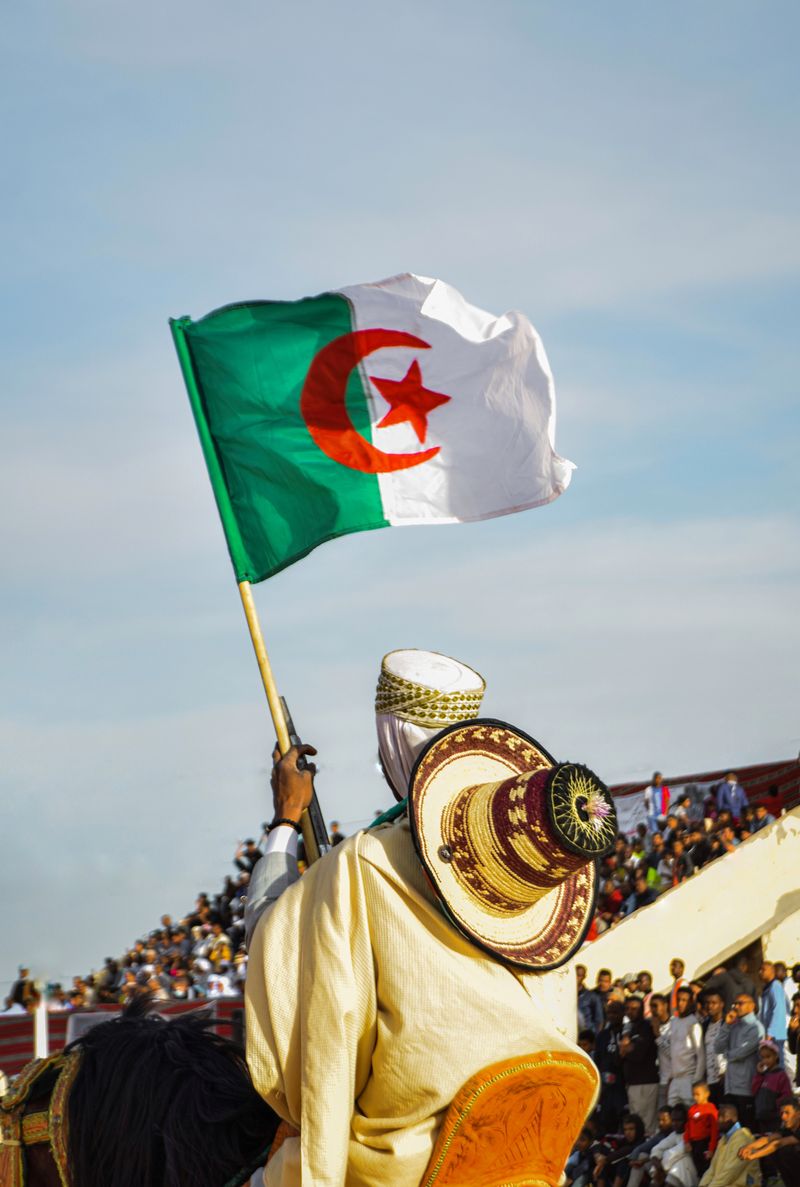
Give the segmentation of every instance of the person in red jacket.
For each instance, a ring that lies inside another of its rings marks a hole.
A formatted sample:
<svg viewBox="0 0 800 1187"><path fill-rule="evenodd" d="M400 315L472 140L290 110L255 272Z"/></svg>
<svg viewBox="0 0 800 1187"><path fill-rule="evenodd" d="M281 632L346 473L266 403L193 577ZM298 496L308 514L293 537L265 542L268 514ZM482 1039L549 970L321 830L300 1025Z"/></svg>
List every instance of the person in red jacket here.
<svg viewBox="0 0 800 1187"><path fill-rule="evenodd" d="M779 1066L780 1052L777 1043L770 1039L763 1039L759 1046L759 1061L753 1077L751 1091L754 1101L757 1132L765 1133L777 1130L780 1124L780 1111L778 1103L781 1099L792 1095L792 1088L787 1073Z"/></svg>
<svg viewBox="0 0 800 1187"><path fill-rule="evenodd" d="M693 1104L689 1107L684 1135L685 1143L690 1150L699 1178L705 1173L718 1143L718 1111L715 1105L710 1102L710 1088L706 1082L696 1082L692 1088Z"/></svg>

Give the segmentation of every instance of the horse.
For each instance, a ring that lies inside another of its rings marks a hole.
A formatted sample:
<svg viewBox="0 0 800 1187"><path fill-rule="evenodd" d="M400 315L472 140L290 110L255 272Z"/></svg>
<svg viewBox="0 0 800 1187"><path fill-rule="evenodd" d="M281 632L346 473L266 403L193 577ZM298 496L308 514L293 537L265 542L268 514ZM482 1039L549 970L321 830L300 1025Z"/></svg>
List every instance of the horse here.
<svg viewBox="0 0 800 1187"><path fill-rule="evenodd" d="M255 1176L254 1187L276 1138L281 1120L254 1089L241 1048L210 1030L211 1018L201 1012L167 1020L153 1013L153 1002L137 997L120 1017L96 1026L58 1055L29 1064L0 1105L0 1183L5 1187L244 1187Z"/></svg>

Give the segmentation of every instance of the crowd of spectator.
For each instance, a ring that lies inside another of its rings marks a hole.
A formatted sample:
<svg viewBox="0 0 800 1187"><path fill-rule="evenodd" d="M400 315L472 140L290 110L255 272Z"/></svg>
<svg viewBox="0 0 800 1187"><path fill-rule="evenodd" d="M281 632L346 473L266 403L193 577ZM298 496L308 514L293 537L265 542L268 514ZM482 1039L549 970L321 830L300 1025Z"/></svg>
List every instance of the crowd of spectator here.
<svg viewBox="0 0 800 1187"><path fill-rule="evenodd" d="M729 853L775 820L765 802L751 804L735 773L731 773L704 798L687 794L674 796L663 782L662 773L656 772L643 795L648 824L640 823L632 837L619 834L613 851L601 862L600 885L597 913L588 938L592 940L641 907L651 904L661 893L681 883L711 862Z"/></svg>
<svg viewBox="0 0 800 1187"><path fill-rule="evenodd" d="M243 917L250 876L263 851L252 837L237 847L233 860L235 875L227 877L221 891L212 897L200 892L191 911L177 921L167 914L161 917L160 926L137 940L118 958L107 957L100 972L74 977L70 985L51 983L44 991L49 1011L88 1009L103 1004L125 1004L138 994L150 994L158 1001L189 1001L241 996L247 967ZM5 1013L33 1012L41 1000L42 990L31 977L29 968L22 966L5 1000ZM337 821L331 824L331 844L345 840Z"/></svg>
<svg viewBox="0 0 800 1187"><path fill-rule="evenodd" d="M575 1146L567 1167L567 1187L640 1187L643 1183L678 1187L716 1187L774 1181L792 1187L800 1184L800 1103L795 1093L800 1086L800 963L762 961L756 978L744 954L730 966L717 968L703 981L687 981L683 961L676 957L670 964L671 983L656 992L648 970L613 979L610 969L599 970L594 987L586 984L586 966L576 965L578 1042L597 1065L601 1084L598 1105Z"/></svg>
<svg viewBox="0 0 800 1187"><path fill-rule="evenodd" d="M101 972L74 977L69 987L56 983L47 987L48 1008L55 1010L89 1008L99 1003L123 1004L139 992L150 992L160 1000L190 1000L240 995L247 966L243 916L250 875L262 851L252 838L237 848L234 859L236 873L213 898L201 892L190 912L177 921L164 914L160 926L139 939L118 958L107 957ZM672 794L657 771L643 794L648 824L641 823L631 837L619 834L613 852L602 861L597 912L587 939L594 939L640 907L652 903L659 894L683 881L712 861L734 849L774 820L764 802L751 805L734 772L704 798ZM22 969L6 1001L5 1010L34 1010L42 994L26 969ZM330 839L334 846L345 839L337 821L331 823Z"/></svg>

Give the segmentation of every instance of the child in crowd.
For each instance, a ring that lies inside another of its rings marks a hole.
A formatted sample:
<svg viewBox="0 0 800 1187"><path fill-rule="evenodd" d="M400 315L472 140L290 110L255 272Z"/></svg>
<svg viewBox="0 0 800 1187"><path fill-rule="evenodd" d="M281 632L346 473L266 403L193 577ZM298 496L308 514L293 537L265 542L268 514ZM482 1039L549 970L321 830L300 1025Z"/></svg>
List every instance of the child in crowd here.
<svg viewBox="0 0 800 1187"><path fill-rule="evenodd" d="M763 1039L759 1046L759 1061L753 1077L751 1091L753 1097L756 1123L755 1128L760 1133L774 1132L780 1125L780 1112L778 1101L792 1095L792 1086L786 1073L779 1065L780 1051L776 1043L769 1039Z"/></svg>
<svg viewBox="0 0 800 1187"><path fill-rule="evenodd" d="M565 1168L565 1187L586 1187L591 1182L594 1169L594 1160L591 1153L591 1148L594 1142L594 1135L592 1129L586 1125L581 1131Z"/></svg>
<svg viewBox="0 0 800 1187"><path fill-rule="evenodd" d="M705 1173L718 1141L718 1111L715 1105L710 1102L710 1088L706 1082L696 1082L692 1088L693 1104L689 1107L685 1135L686 1146L690 1149L695 1167L700 1177Z"/></svg>

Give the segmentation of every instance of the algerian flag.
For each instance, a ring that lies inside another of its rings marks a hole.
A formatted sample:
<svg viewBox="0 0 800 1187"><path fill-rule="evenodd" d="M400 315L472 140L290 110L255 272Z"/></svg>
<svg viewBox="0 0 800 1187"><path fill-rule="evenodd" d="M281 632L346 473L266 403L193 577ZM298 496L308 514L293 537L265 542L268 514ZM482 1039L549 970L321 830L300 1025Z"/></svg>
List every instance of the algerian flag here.
<svg viewBox="0 0 800 1187"><path fill-rule="evenodd" d="M555 404L552 376L541 340L529 321L518 312L495 317L473 306L444 281L403 274L378 283L352 286L295 302L250 302L226 306L195 322L186 317L171 323L237 580L258 582L303 557L320 543L346 533L389 526L462 522L502 515L550 502L568 486L573 466L554 452Z"/></svg>

